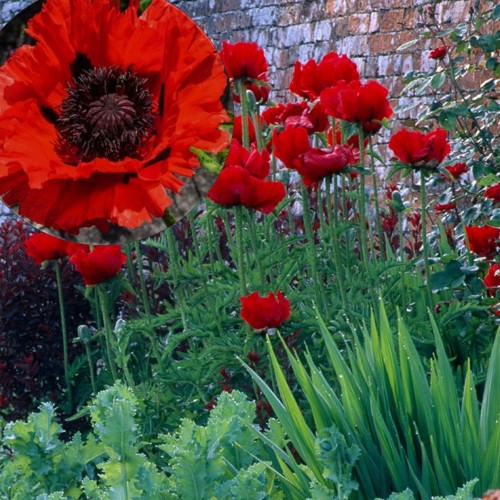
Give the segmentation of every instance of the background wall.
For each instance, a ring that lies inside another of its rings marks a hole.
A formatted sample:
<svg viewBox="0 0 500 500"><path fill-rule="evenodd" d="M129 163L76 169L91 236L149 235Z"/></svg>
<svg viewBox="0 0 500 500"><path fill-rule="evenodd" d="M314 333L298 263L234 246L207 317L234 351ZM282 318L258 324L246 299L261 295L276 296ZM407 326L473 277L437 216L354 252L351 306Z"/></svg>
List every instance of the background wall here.
<svg viewBox="0 0 500 500"><path fill-rule="evenodd" d="M362 77L379 80L389 88L393 98L397 97L401 88L401 75L412 69L426 69L436 62L428 59L429 42L403 51L396 51L397 47L415 37L416 31L423 28L422 10L433 5L438 19L446 24L467 19L471 6L477 10L491 6L493 2L484 0L458 1L412 0L173 0L172 2L197 21L219 48L221 40L236 41L255 41L264 49L271 66L270 79L276 90L274 98L284 97L294 62L298 60L304 62L310 58L320 59L326 53L332 50L349 55L358 65ZM30 4L30 0L0 0L0 26L23 8Z"/></svg>

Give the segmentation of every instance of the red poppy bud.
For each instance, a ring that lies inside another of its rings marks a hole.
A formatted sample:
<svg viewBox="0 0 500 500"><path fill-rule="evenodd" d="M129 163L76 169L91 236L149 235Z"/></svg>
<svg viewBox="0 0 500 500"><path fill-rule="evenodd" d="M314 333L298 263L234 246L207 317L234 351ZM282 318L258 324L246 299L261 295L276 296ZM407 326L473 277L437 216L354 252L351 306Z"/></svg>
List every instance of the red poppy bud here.
<svg viewBox="0 0 500 500"><path fill-rule="evenodd" d="M441 46L431 50L429 53L429 58L437 60L443 60L447 53L447 47L445 46Z"/></svg>
<svg viewBox="0 0 500 500"><path fill-rule="evenodd" d="M488 294L491 296L495 296L496 291L500 286L500 268L498 264L493 264L489 269L483 281L484 285L488 290Z"/></svg>

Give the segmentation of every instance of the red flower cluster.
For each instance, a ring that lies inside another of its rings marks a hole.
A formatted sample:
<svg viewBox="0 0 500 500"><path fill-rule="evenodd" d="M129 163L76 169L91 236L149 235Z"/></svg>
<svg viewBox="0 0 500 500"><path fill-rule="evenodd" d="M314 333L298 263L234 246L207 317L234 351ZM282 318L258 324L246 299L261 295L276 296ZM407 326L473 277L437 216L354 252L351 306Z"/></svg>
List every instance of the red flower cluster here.
<svg viewBox="0 0 500 500"><path fill-rule="evenodd" d="M92 250L78 249L70 258L70 262L81 275L86 285L90 286L95 285L108 280L118 274L121 268L126 261L126 257L123 253L120 245L111 245L109 246L97 246Z"/></svg>
<svg viewBox="0 0 500 500"><path fill-rule="evenodd" d="M273 328L277 328L290 317L290 303L282 293L279 291L275 293L270 292L267 297L262 297L256 292L245 297L241 297L240 300L242 307L241 314L241 318L251 326L256 329Z"/></svg>
<svg viewBox="0 0 500 500"><path fill-rule="evenodd" d="M387 98L388 90L376 81L368 81L363 84L358 80L354 80L350 82L340 81L334 86L327 88L321 92L321 103L324 105L326 113L336 118L356 123L361 124L365 133L372 134L378 132L382 126L382 121L390 117L394 113Z"/></svg>
<svg viewBox="0 0 500 500"><path fill-rule="evenodd" d="M225 66L227 74L232 80L242 80L247 90L251 90L253 93L257 102L263 102L267 101L270 90L267 73L268 69L268 64L263 50L256 43L240 42L233 44L223 41L223 47L220 53L221 58ZM235 93L232 94L236 101L239 102L239 96Z"/></svg>
<svg viewBox="0 0 500 500"><path fill-rule="evenodd" d="M500 183L499 183L492 185L487 188L484 194L485 197L491 199L496 203L500 203Z"/></svg>
<svg viewBox="0 0 500 500"><path fill-rule="evenodd" d="M448 51L447 47L443 45L443 46L438 47L433 49L429 52L429 58L437 60L443 60L446 55Z"/></svg>
<svg viewBox="0 0 500 500"><path fill-rule="evenodd" d="M490 226L465 226L465 231L469 245L470 251L482 257L491 257L495 255L500 237L500 229Z"/></svg>
<svg viewBox="0 0 500 500"><path fill-rule="evenodd" d="M425 133L418 131L412 131L404 128L393 135L391 138L388 146L401 161L417 169L432 170L436 169L450 151L450 146L447 140L447 132L441 128L437 128L429 133Z"/></svg>
<svg viewBox="0 0 500 500"><path fill-rule="evenodd" d="M325 148L313 148L310 143L306 129L298 127L288 127L281 133L274 131L273 136L274 152L276 157L282 161L288 169L296 169L302 177L305 186L317 184L327 176L340 173L350 165L355 164L355 158L352 150L349 146L341 145Z"/></svg>
<svg viewBox="0 0 500 500"><path fill-rule="evenodd" d="M355 80L359 80L360 77L355 63L345 55L338 55L335 51L325 55L319 63L312 59L303 65L297 61L295 65L291 82L289 87L290 91L300 96L310 100L314 100L318 98L323 90L336 84L341 81L348 82Z"/></svg>
<svg viewBox="0 0 500 500"><path fill-rule="evenodd" d="M220 100L227 86L227 78L216 50L200 29L181 11L164 0L153 0L148 8L138 17L136 0L122 13L116 0L47 0L39 14L30 21L26 33L37 41L34 46L24 45L15 52L0 70L0 193L8 205L18 207L20 215L51 228L76 233L83 227L95 226L106 232L112 224L126 228L135 228L163 216L172 201L167 191L178 192L184 183L178 176L191 177L198 163L191 146L216 153L227 146L228 136L219 126L229 120Z"/></svg>
<svg viewBox="0 0 500 500"><path fill-rule="evenodd" d="M241 205L256 209L266 214L271 213L279 202L285 197L285 186L280 182L263 180L270 174L270 155L266 149L259 153L254 144L248 152L238 141L233 140L224 167L207 195L211 200L220 205L227 206L234 206Z"/></svg>
<svg viewBox="0 0 500 500"><path fill-rule="evenodd" d="M491 296L495 296L497 290L500 286L500 266L497 264L493 264L489 269L483 281L484 285L488 290L488 294Z"/></svg>

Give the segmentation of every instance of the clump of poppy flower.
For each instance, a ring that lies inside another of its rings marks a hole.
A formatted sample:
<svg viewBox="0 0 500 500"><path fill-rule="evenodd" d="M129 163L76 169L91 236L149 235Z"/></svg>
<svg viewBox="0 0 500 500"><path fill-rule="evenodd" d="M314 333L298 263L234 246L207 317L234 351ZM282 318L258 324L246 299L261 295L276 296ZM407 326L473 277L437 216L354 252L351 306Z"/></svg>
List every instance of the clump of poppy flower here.
<svg viewBox="0 0 500 500"><path fill-rule="evenodd" d="M191 177L199 163L191 147L217 153L228 145L228 135L219 125L229 120L220 99L227 87L227 78L216 50L200 29L183 13L168 2L156 0L139 16L135 0L122 13L114 0L48 0L28 25L27 33L37 44L21 46L0 69L0 194L8 205L30 220L53 229L77 234L81 228L95 226L103 232L115 227L133 229L163 216L172 202L171 193L178 193L184 184L181 177Z"/></svg>
<svg viewBox="0 0 500 500"><path fill-rule="evenodd" d="M261 296L256 292L244 297L240 297L241 307L241 318L252 327L258 330L269 328L277 328L287 320L290 316L290 303L283 293L279 291L275 293L271 292L266 296Z"/></svg>
<svg viewBox="0 0 500 500"><path fill-rule="evenodd" d="M404 128L392 135L388 146L399 160L413 168L425 170L435 170L447 156L451 149L447 139L447 132L441 128L437 128L429 133L411 130Z"/></svg>

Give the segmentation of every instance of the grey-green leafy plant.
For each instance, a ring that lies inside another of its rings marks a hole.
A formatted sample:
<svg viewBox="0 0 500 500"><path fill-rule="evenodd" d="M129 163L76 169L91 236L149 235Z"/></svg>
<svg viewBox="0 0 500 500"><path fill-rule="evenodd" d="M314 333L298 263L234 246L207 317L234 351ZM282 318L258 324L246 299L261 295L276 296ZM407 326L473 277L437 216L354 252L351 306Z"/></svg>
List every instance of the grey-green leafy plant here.
<svg viewBox="0 0 500 500"><path fill-rule="evenodd" d="M311 477L324 488L333 492L337 498L347 498L315 450L317 437L332 428L338 429L345 440L343 454L349 449L352 458L360 451L353 464L353 480L359 484L357 494L348 479L349 489L353 491L352 498L387 497L391 492L409 489L423 499L430 499L432 495L450 495L469 480L478 479L474 493L500 487L500 393L495 385L500 379L500 334L495 338L483 391L477 391L473 373L468 366L465 371L463 388L458 388L437 327L431 317L436 348L435 356L427 364L421 359L403 321L399 319L397 335L392 331L381 301L378 324L372 316L371 326L354 335L354 343L346 342L341 350L321 318L317 318L328 356L328 366L321 368L309 353L305 354L306 363L288 349L288 355L305 401L299 406L297 393L290 388L274 353L269 349L276 380L277 391L273 391L256 373L249 369L252 376L272 405L276 415L305 465L299 466L290 454L266 440L280 461L280 471L293 498L308 498ZM331 378L324 375L332 370L335 376Z"/></svg>

